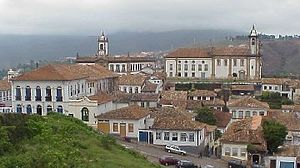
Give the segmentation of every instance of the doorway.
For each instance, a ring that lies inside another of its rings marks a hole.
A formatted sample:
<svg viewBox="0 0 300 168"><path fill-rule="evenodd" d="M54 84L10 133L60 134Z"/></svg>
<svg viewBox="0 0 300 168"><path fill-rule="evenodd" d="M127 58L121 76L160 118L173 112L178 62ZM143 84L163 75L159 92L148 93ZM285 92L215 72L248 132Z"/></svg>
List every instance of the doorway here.
<svg viewBox="0 0 300 168"><path fill-rule="evenodd" d="M120 137L126 137L126 123L121 123L120 126Z"/></svg>

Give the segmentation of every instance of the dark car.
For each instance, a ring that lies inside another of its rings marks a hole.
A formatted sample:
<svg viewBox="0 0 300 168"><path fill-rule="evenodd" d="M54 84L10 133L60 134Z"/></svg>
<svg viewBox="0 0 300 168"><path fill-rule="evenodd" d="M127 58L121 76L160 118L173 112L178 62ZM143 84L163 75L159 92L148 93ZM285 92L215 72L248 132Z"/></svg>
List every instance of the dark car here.
<svg viewBox="0 0 300 168"><path fill-rule="evenodd" d="M173 156L163 156L159 158L159 162L163 165L167 166L170 165L176 165L179 160L174 158Z"/></svg>
<svg viewBox="0 0 300 168"><path fill-rule="evenodd" d="M228 168L246 168L246 166L242 164L242 162L238 160L232 160L228 162Z"/></svg>
<svg viewBox="0 0 300 168"><path fill-rule="evenodd" d="M176 164L176 168L197 168L199 167L190 161L186 160L182 160L178 161L178 163Z"/></svg>

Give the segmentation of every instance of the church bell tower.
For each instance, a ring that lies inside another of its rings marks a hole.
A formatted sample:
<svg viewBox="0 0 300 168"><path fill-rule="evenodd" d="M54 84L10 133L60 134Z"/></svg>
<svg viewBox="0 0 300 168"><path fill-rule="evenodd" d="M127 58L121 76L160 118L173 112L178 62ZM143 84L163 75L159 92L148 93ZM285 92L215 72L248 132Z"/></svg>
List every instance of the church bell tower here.
<svg viewBox="0 0 300 168"><path fill-rule="evenodd" d="M256 31L254 24L250 32L249 36L249 40L251 53L252 55L256 55L260 54L260 42L259 42L257 30Z"/></svg>
<svg viewBox="0 0 300 168"><path fill-rule="evenodd" d="M103 31L101 31L101 35L99 36L98 37L98 46L97 55L100 56L108 56L109 54L109 45L108 38L105 36Z"/></svg>

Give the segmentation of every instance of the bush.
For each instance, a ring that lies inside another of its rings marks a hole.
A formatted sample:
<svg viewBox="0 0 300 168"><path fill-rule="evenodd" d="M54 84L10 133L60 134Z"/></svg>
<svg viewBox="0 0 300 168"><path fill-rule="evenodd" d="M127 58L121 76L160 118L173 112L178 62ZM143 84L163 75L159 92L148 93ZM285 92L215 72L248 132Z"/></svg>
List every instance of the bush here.
<svg viewBox="0 0 300 168"><path fill-rule="evenodd" d="M100 141L102 145L105 149L110 149L112 145L115 145L116 143L116 139L110 135L106 134L104 135L100 138Z"/></svg>

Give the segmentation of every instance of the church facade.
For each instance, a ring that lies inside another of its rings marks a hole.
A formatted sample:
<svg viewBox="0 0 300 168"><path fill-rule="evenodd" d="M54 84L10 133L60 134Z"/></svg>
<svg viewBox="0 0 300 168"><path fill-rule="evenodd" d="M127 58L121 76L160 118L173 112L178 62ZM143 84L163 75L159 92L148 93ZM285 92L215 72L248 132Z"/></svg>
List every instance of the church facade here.
<svg viewBox="0 0 300 168"><path fill-rule="evenodd" d="M249 37L249 45L241 45L237 47L211 48L181 48L169 53L166 57L165 70L167 77L184 78L215 79L226 79L243 80L261 80L261 74L262 62L260 50L260 42L258 38L258 34L254 26L253 27L250 32Z"/></svg>

